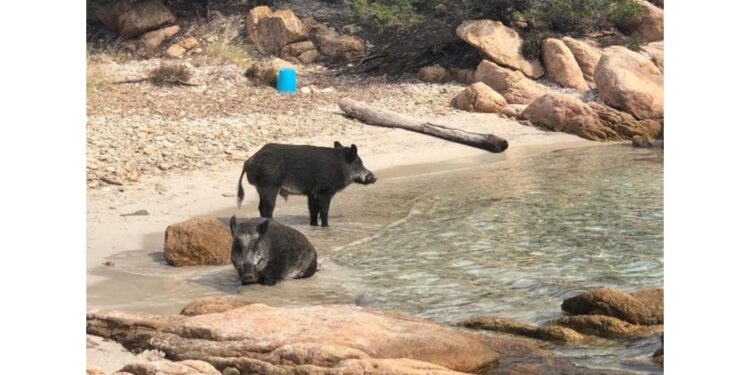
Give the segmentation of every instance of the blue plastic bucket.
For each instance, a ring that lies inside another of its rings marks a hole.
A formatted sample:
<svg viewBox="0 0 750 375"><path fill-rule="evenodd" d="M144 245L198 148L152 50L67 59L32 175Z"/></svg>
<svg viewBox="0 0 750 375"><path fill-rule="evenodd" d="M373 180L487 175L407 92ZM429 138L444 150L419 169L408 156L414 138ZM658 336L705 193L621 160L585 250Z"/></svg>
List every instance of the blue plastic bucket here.
<svg viewBox="0 0 750 375"><path fill-rule="evenodd" d="M292 93L296 92L296 72L294 68L286 67L282 67L279 71L277 81L277 91L284 93Z"/></svg>

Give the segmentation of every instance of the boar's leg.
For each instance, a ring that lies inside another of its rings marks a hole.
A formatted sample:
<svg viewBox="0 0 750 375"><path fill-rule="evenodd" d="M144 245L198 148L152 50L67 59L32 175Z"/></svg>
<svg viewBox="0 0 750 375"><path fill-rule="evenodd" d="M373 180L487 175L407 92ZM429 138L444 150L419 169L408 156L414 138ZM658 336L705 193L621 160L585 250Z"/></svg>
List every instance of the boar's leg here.
<svg viewBox="0 0 750 375"><path fill-rule="evenodd" d="M321 224L324 228L328 226L328 214L331 200L334 195L318 195L317 198L319 212L321 220Z"/></svg>
<svg viewBox="0 0 750 375"><path fill-rule="evenodd" d="M260 216L267 218L272 218L277 196L279 192L280 188L278 187L272 187L270 188L267 187L263 188L257 188L260 199L259 206Z"/></svg>
<svg viewBox="0 0 750 375"><path fill-rule="evenodd" d="M309 195L308 196L308 205L310 220L310 225L313 226L317 226L318 224L318 217L319 211L318 202L315 196L316 195L311 194Z"/></svg>

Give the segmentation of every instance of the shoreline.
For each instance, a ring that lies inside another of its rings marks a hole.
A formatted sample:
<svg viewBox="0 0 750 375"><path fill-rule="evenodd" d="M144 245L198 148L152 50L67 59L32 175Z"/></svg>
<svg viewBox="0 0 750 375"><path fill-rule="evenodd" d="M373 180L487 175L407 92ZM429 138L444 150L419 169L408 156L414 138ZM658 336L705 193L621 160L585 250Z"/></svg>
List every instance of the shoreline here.
<svg viewBox="0 0 750 375"><path fill-rule="evenodd" d="M137 185L129 187L125 192L89 191L87 197L87 287L94 285L105 279L92 273L110 257L123 252L146 247L159 248L163 247L163 236L155 236L154 233L162 233L168 225L235 206L235 191L240 164L245 160L220 164L214 167L182 174L145 179ZM529 156L561 149L616 144L612 142L593 142L563 133L550 133L508 121L532 131L524 138L512 143L508 150L499 154L492 154L485 151L402 130L378 128L383 134L358 146L365 165L377 175L385 171L403 176L409 176L421 173L451 170L489 162ZM243 206L243 212L252 212L257 196L251 189ZM285 142L325 145L328 141L320 139L308 140L292 139ZM146 209L150 215L138 216L121 216L129 213ZM409 143L407 150L398 148ZM399 137L394 143L392 134Z"/></svg>

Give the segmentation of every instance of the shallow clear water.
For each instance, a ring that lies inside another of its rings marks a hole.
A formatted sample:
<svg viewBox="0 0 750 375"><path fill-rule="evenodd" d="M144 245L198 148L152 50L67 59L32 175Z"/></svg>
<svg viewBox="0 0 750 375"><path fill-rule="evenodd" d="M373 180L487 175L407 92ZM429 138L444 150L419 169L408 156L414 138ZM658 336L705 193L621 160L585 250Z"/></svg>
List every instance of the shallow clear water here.
<svg viewBox="0 0 750 375"><path fill-rule="evenodd" d="M400 310L450 324L478 314L493 314L539 324L562 315L560 302L584 289L608 286L630 291L646 287L663 286L663 163L661 150L641 150L619 145L557 151L524 158L491 162L470 168L405 177L386 173L374 187L348 189L334 199L330 229L306 227L306 205L302 198L277 208L277 219L304 232L317 247L323 268L311 279L288 281L273 287L253 286L241 287L231 266L176 269L165 265L157 249L143 249L115 256L117 270L102 270L111 280L89 289L89 305L171 313L193 298L219 292L241 294L256 301L274 305L295 304L350 303ZM635 359L653 353L660 345L657 338L624 342L602 340L596 347L576 345L555 349L578 363L597 367L624 368L655 372L662 371Z"/></svg>

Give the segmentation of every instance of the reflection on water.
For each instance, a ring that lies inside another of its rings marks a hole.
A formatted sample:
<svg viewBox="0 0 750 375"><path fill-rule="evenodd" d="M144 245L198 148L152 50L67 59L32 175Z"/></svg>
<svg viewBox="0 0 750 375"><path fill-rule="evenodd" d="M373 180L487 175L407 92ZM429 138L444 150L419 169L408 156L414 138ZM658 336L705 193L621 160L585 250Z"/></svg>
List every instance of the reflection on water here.
<svg viewBox="0 0 750 375"><path fill-rule="evenodd" d="M333 201L332 229L306 227L305 201L278 208L280 221L294 226L308 236L319 251L322 268L312 279L286 282L272 288L260 286L241 287L231 266L177 269L166 266L154 250L121 254L115 261L120 272L128 272L89 290L90 305L172 312L190 299L219 292L243 294L256 301L275 305L288 304L355 303L404 311L450 324L477 314L492 314L538 323L561 316L560 301L587 288L609 286L629 291L663 285L663 167L661 151L638 150L620 145L561 151L485 165L476 168L404 178L384 178L372 189L348 189ZM660 371L656 368L628 363L635 357L650 354L660 346L657 338L623 343L607 341L596 347L568 346L557 351L585 365Z"/></svg>

